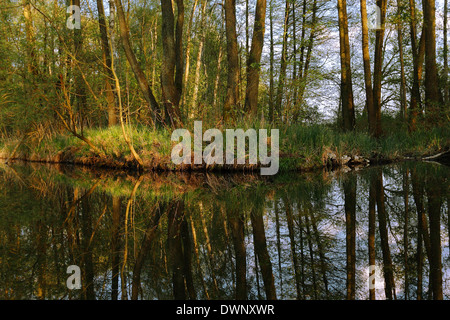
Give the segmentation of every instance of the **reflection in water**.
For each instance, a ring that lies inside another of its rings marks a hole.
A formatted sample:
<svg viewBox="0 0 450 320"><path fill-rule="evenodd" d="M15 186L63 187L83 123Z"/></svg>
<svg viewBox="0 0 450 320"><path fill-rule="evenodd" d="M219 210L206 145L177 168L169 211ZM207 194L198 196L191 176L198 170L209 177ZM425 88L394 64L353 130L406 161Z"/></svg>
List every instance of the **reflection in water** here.
<svg viewBox="0 0 450 320"><path fill-rule="evenodd" d="M349 173L327 172L273 177L264 181L259 176L155 174L137 177L125 174L114 174L77 168L18 165L0 167L0 299L314 299L448 299L450 294L449 281L449 221L448 209L450 168L441 165L408 163L400 165L371 168ZM80 266L82 290L69 290L66 285L68 265Z"/></svg>

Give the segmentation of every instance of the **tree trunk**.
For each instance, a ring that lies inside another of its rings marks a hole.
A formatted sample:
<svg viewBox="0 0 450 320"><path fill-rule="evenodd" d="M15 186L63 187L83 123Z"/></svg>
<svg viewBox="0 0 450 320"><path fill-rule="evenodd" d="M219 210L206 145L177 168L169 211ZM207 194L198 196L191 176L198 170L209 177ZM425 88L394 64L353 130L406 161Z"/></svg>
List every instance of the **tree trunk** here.
<svg viewBox="0 0 450 320"><path fill-rule="evenodd" d="M191 32L193 20L197 6L198 0L195 0L194 4L193 5L190 17L186 34L187 34L187 38L185 56L185 61L186 59L185 65L183 81L182 88L182 105L186 105L187 88L189 76L190 66L190 54L192 38L191 36Z"/></svg>
<svg viewBox="0 0 450 320"><path fill-rule="evenodd" d="M97 0L98 18L102 49L102 55L105 73L105 82L107 103L108 117L108 125L113 126L117 124L117 118L116 113L114 92L114 88L111 82L113 78L111 67L112 64L111 59L112 59L111 54L108 37L104 8L102 0Z"/></svg>
<svg viewBox="0 0 450 320"><path fill-rule="evenodd" d="M307 47L302 46L302 50L299 70L300 74L300 87L298 95L295 104L300 108L303 103L304 93L306 89L308 73L310 64L315 37L316 32L317 14L317 0L314 0L313 5L312 17L311 24L312 25L309 37L307 43L308 43ZM299 111L294 114L293 122L297 121L299 115ZM302 32L302 37L301 41L303 44L304 40L303 29ZM304 57L304 49L306 49L306 57Z"/></svg>
<svg viewBox="0 0 450 320"><path fill-rule="evenodd" d="M447 28L448 20L448 0L444 0L444 19L443 26L444 24L443 31L443 44L444 42L443 49L444 67L443 71L444 77L444 87L443 85L444 93L444 102L445 102L447 106L447 108L450 103L450 87L448 77L448 71L449 73L448 64L448 26Z"/></svg>
<svg viewBox="0 0 450 320"><path fill-rule="evenodd" d="M282 48L281 57L280 72L278 81L278 85L277 89L275 106L277 114L280 120L282 120L282 107L284 88L285 81L286 77L287 61L288 34L289 23L290 9L290 0L286 0L285 5L283 32Z"/></svg>
<svg viewBox="0 0 450 320"><path fill-rule="evenodd" d="M137 82L146 102L148 103L155 122L159 124L164 124L160 107L153 94L153 92L146 78L144 73L139 64L133 50L132 50L128 27L125 16L121 0L115 0L116 5L122 43L128 62L135 76Z"/></svg>
<svg viewBox="0 0 450 320"><path fill-rule="evenodd" d="M206 5L208 1L204 0L204 3L202 7L201 14L201 25L200 38L200 42L198 46L198 50L196 66L194 81L194 85L192 98L190 106L190 111L189 113L191 119L198 115L196 111L197 111L197 100L200 82L200 71L203 52L203 48L205 40L206 34Z"/></svg>
<svg viewBox="0 0 450 320"><path fill-rule="evenodd" d="M382 77L382 73L384 50L384 45L385 23L387 0L377 0L376 5L380 8L381 20L381 28L376 30L375 47L374 65L373 82L373 105L374 113L372 116L372 123L369 123L369 126L372 125L370 130L373 134L377 138L381 136L382 132L381 123L381 95Z"/></svg>
<svg viewBox="0 0 450 320"><path fill-rule="evenodd" d="M28 74L32 76L31 82L35 81L34 76L38 75L38 64L36 60L35 45L35 30L33 24L32 12L31 9L30 0L23 0L23 13L25 20L25 31L27 43L26 45L27 51L27 64Z"/></svg>
<svg viewBox="0 0 450 320"><path fill-rule="evenodd" d="M364 73L365 86L366 98L366 105L368 116L369 130L372 135L375 135L376 121L373 97L372 76L370 62L369 40L368 25L367 9L366 0L361 0L360 3L361 10L362 28L362 49L363 53Z"/></svg>
<svg viewBox="0 0 450 320"><path fill-rule="evenodd" d="M351 65L351 57L348 30L348 26L347 7L346 0L338 0L339 31L340 39L341 74L341 90L342 110L343 130L348 131L353 130L355 125L355 119L352 84Z"/></svg>
<svg viewBox="0 0 450 320"><path fill-rule="evenodd" d="M423 31L425 38L425 82L424 80L425 88L425 112L431 116L431 120L438 120L436 112L440 101L439 82L436 60L436 41L435 18L435 0L424 0L423 2L424 24Z"/></svg>
<svg viewBox="0 0 450 320"><path fill-rule="evenodd" d="M274 48L273 25L273 4L271 0L270 2L269 16L270 26L270 51L269 56L270 54L269 60L270 58L269 75L269 122L273 124L274 118Z"/></svg>
<svg viewBox="0 0 450 320"><path fill-rule="evenodd" d="M178 10L176 30L176 37L174 36L175 28L175 22L174 13L171 0L161 0L162 24L161 32L163 49L164 53L162 58L161 75L161 83L163 103L165 107L165 114L168 118L169 123L174 127L176 127L181 124L181 120L179 108L180 96L181 92L179 90L178 84L176 84L175 78L179 79L181 70L178 68L182 67L182 50L180 53L181 40L179 37L182 31L184 12L183 0L176 0Z"/></svg>
<svg viewBox="0 0 450 320"><path fill-rule="evenodd" d="M227 43L227 66L228 64L227 90L226 99L224 104L223 117L226 122L231 119L238 105L239 75L239 67L238 50L236 26L236 9L235 0L225 0L225 23Z"/></svg>
<svg viewBox="0 0 450 320"><path fill-rule="evenodd" d="M406 98L407 100L406 93L406 85L405 68L404 64L403 43L403 29L401 17L402 15L402 9L401 0L397 0L397 27L398 45L399 49L400 69L400 79L401 77L400 86L400 114L405 121L407 118L407 111L406 107L407 103Z"/></svg>
<svg viewBox="0 0 450 320"><path fill-rule="evenodd" d="M219 43L219 51L218 56L216 76L214 84L213 99L213 110L216 110L217 106L218 93L220 76L221 74L222 63L223 53L223 49L221 43Z"/></svg>
<svg viewBox="0 0 450 320"><path fill-rule="evenodd" d="M421 97L420 88L422 77L423 63L425 48L425 39L423 31L419 42L419 46L417 46L417 32L416 13L415 0L409 0L410 18L410 29L411 43L413 59L413 82L411 92L411 96L409 108L408 123L408 128L410 132L415 131L416 129L417 118L421 109Z"/></svg>
<svg viewBox="0 0 450 320"><path fill-rule="evenodd" d="M266 8L266 0L257 0L256 7L255 18L251 48L247 64L247 83L245 104L245 108L249 117L254 118L257 114L258 108L258 92L260 73L260 63L264 41Z"/></svg>

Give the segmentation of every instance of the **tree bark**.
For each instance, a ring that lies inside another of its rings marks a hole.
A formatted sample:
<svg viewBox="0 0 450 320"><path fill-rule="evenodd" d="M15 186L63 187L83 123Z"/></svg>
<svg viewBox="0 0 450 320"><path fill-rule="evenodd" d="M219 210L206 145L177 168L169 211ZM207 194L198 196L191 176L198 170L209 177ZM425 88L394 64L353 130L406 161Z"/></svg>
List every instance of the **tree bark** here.
<svg viewBox="0 0 450 320"><path fill-rule="evenodd" d="M269 7L270 6L269 12L270 32L270 51L269 56L270 54L269 61L270 59L269 74L269 122L273 124L274 118L274 48L273 25L273 4L271 0L270 1Z"/></svg>
<svg viewBox="0 0 450 320"><path fill-rule="evenodd" d="M443 31L443 40L444 46L443 44L444 50L443 48L444 67L443 71L444 85L443 87L444 91L444 101L447 105L447 107L450 103L450 87L448 77L449 68L448 67L448 26L447 28L448 20L448 0L444 0L444 17L443 26L444 24Z"/></svg>
<svg viewBox="0 0 450 320"><path fill-rule="evenodd" d="M239 74L239 68L238 49L236 27L236 9L235 0L225 0L225 23L227 43L227 63L228 67L227 86L227 90L226 99L224 104L223 117L225 121L231 120L235 111L238 106Z"/></svg>
<svg viewBox="0 0 450 320"><path fill-rule="evenodd" d="M362 49L363 53L364 75L366 98L366 105L368 117L369 130L372 135L375 135L376 123L375 111L374 107L373 94L372 77L370 61L369 41L368 24L367 9L366 0L361 0L360 3L361 10L362 28Z"/></svg>
<svg viewBox="0 0 450 320"><path fill-rule="evenodd" d="M194 17L198 2L198 0L195 0L195 1L192 8L191 14L189 18L188 26L186 34L187 34L186 48L185 55L185 64L183 80L182 89L182 105L185 105L186 101L188 80L189 80L190 65L190 53L192 40L191 33L192 25Z"/></svg>
<svg viewBox="0 0 450 320"><path fill-rule="evenodd" d="M182 44L180 37L182 33L184 14L184 9L183 0L176 0L178 10L176 27L175 31L175 22L174 13L171 0L161 0L162 24L161 30L163 50L164 52L162 59L161 76L161 83L163 103L165 108L165 114L173 128L181 124L181 119L179 105L181 92L178 90L181 85L180 78L181 69L183 64L182 50L180 51ZM176 35L173 34L176 30Z"/></svg>
<svg viewBox="0 0 450 320"><path fill-rule="evenodd" d="M370 130L376 138L380 137L382 133L381 122L381 98L382 76L383 65L384 47L385 23L386 14L387 0L377 0L376 5L380 8L381 20L381 28L376 30L375 49L374 63L373 84L373 105L374 113L372 116L372 123L368 123L371 128Z"/></svg>
<svg viewBox="0 0 450 320"><path fill-rule="evenodd" d="M436 60L436 41L435 18L435 0L424 0L423 4L424 22L423 31L425 38L425 82L424 80L425 88L425 112L431 116L431 120L437 120L437 114L435 114L440 100L439 81Z"/></svg>
<svg viewBox="0 0 450 320"><path fill-rule="evenodd" d="M355 119L352 84L351 63L351 57L348 30L348 26L347 7L346 0L338 0L339 31L340 39L341 74L341 90L342 110L343 130L348 131L353 130L355 125Z"/></svg>
<svg viewBox="0 0 450 320"><path fill-rule="evenodd" d="M258 107L258 91L260 75L260 63L264 41L265 26L266 6L266 0L257 0L256 6L255 19L251 47L247 64L247 83L245 104L245 108L249 116L253 118L257 115Z"/></svg>
<svg viewBox="0 0 450 320"><path fill-rule="evenodd" d="M196 65L194 81L194 85L192 98L190 106L190 118L194 118L197 114L197 100L200 82L200 71L202 59L204 42L205 42L206 32L206 19L207 19L205 11L206 11L206 7L207 1L205 0L202 7L201 14L201 21L200 42L198 48L197 60Z"/></svg>
<svg viewBox="0 0 450 320"><path fill-rule="evenodd" d="M117 118L115 104L114 88L111 82L112 82L113 76L111 68L112 66L111 58L111 54L106 24L105 13L104 8L102 0L97 0L98 18L102 49L102 55L105 73L105 79L106 95L108 115L108 125L113 126L117 124Z"/></svg>
<svg viewBox="0 0 450 320"><path fill-rule="evenodd" d="M402 7L401 0L397 0L397 28L398 46L399 50L400 70L400 114L405 121L407 118L407 110L406 106L407 106L406 88L405 65L404 61L403 42L403 29L401 17L402 13Z"/></svg>
<svg viewBox="0 0 450 320"><path fill-rule="evenodd" d="M415 0L409 0L410 18L410 28L411 44L413 59L413 82L411 92L411 96L409 108L408 123L408 128L410 132L414 131L416 130L417 118L421 109L421 97L420 88L422 77L423 64L425 49L425 39L423 31L418 45L417 42L417 32L416 13Z"/></svg>

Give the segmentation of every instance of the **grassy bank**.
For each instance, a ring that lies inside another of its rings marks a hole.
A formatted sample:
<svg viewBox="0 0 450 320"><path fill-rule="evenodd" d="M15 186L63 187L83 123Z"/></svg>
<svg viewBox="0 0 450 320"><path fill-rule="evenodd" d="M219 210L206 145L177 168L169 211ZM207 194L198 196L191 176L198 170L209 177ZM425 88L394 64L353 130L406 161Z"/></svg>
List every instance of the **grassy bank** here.
<svg viewBox="0 0 450 320"><path fill-rule="evenodd" d="M367 159L371 162L393 161L424 156L448 150L450 146L450 131L441 127L429 130L419 130L411 134L403 130L386 130L386 134L379 141L371 137L365 132L359 131L344 133L329 126L325 125L299 126L277 127L280 131L280 171L297 170L309 170L329 165L340 165L343 159L359 157ZM83 141L68 134L56 135L39 138L28 137L21 142L22 138L10 138L0 141L0 157L7 160L14 153L13 159L59 163L68 163L117 168L137 168L136 164L123 137L121 127L117 127L85 130L84 136L96 146L103 154L97 154ZM132 144L144 163L144 169L157 170L175 170L204 169L204 166L188 167L179 168L171 162L171 150L176 143L171 141L171 131L165 130L154 130L144 126L131 129L127 132L132 140ZM230 166L225 169L233 169L242 170L243 166L237 167ZM244 166L248 170L256 168L251 166ZM192 133L194 128L187 127ZM259 126L247 126L257 129Z"/></svg>

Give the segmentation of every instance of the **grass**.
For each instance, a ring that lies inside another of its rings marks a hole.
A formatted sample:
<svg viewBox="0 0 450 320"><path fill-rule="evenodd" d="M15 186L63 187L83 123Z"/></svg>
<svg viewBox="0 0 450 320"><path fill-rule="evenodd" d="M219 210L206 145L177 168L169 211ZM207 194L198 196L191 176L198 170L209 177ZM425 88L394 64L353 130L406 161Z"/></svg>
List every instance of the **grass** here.
<svg viewBox="0 0 450 320"><path fill-rule="evenodd" d="M378 140L370 136L365 131L357 130L353 132L342 132L329 125L294 125L292 126L280 126L280 170L303 169L322 167L324 163L324 151L332 152L338 156L349 155L356 155L366 158L378 158L394 160L406 156L412 157L425 155L438 152L450 146L450 134L447 128L436 128L428 130L419 130L411 134L403 129L385 129L386 134ZM104 152L103 161L99 161L99 156L94 153L86 143L68 134L57 135L39 140L27 139L16 151L15 157L21 159L56 162L65 159L71 162L114 167L122 163L131 163L133 159L127 145L124 140L120 125L109 128L99 128L89 129L84 132L85 137ZM153 168L174 169L170 156L172 147L175 143L170 140L171 132L167 130L156 130L143 126L136 126L128 130L128 134L132 139L134 147L144 162L145 167ZM10 156L20 139L9 138L0 142L0 157L6 158ZM250 126L256 129L270 127L262 123L255 123ZM240 128L247 129L249 125L241 124ZM194 128L189 128L192 134ZM209 128L204 125L203 130ZM93 161L94 157L98 162ZM63 159L61 154L65 154Z"/></svg>

